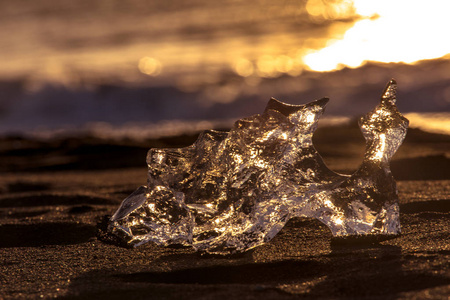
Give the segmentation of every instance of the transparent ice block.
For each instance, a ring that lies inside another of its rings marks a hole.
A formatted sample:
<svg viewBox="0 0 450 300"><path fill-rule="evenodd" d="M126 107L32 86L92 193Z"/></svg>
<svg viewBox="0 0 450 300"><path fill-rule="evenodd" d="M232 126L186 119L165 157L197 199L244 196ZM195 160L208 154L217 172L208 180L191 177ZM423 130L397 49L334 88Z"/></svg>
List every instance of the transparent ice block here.
<svg viewBox="0 0 450 300"><path fill-rule="evenodd" d="M316 218L328 226L335 237L380 235L389 236L400 234L399 210L396 184L390 170L389 161L401 144L406 134L409 121L398 112L396 105L396 82L391 79L384 91L379 105L360 119L359 125L366 140L366 149L363 162L357 171L350 176L336 173L328 169L312 144L312 136L329 99L325 98L303 105L288 105L272 98L263 113L236 121L230 132L206 131L201 133L196 142L188 147L176 149L150 149L147 156L148 172L147 186L141 186L123 202L115 214L110 218L108 232L134 247L150 241L161 245L178 244L189 245L200 251L223 254L246 251L269 241L279 232L290 218L300 216Z"/></svg>

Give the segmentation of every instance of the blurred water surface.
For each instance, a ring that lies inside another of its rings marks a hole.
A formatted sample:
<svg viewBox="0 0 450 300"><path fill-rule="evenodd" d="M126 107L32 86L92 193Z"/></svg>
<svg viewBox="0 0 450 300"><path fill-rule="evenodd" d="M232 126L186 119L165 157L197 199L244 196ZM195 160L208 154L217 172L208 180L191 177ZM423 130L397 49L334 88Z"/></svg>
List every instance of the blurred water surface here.
<svg viewBox="0 0 450 300"><path fill-rule="evenodd" d="M209 76L219 76L222 71L238 69L241 74L249 74L249 67L245 68L245 61L259 64L260 75L275 75L276 70L271 70L271 60L278 58L280 66L283 60L291 59L290 64L300 65L302 55L306 48L318 48L324 45L329 36L330 25L336 27L337 22L324 19L312 19L305 9L306 2L292 0L277 2L263 0L253 1L241 1L233 0L211 1L200 0L188 1L179 0L161 1L128 0L120 1L102 0L96 1L2 1L0 13L0 27L3 32L1 41L2 63L3 67L0 72L3 77L24 75L34 80L52 81L75 84L79 81L103 81L122 80L126 82L148 83L152 80L141 74L153 75L166 80L179 80L181 85L186 80L202 80ZM345 15L340 26L351 26L353 19ZM300 72L299 66L291 66L292 74Z"/></svg>
<svg viewBox="0 0 450 300"><path fill-rule="evenodd" d="M450 108L450 65L446 51L445 36L424 39L432 34L428 26L434 26L438 33L446 23L436 23L446 1L431 1L421 10L424 32L407 25L418 17L418 1L411 1L407 7L389 6L367 7L360 1L305 0L257 1L224 0L218 1L193 0L150 1L136 0L60 1L2 0L0 6L0 133L22 132L48 133L69 129L92 128L130 133L143 128L166 135L173 128L190 128L194 130L211 124L221 127L231 119L261 112L267 100L272 96L291 103L305 103L324 96L332 97L326 113L332 118L358 116L374 106L385 83L393 76L400 82L399 107L405 112L448 112ZM384 20L392 22L391 13L395 13L399 27L385 33L388 43L382 43L378 52L369 37L380 39L375 31L369 32L363 40L353 34L361 22L378 23L371 27L386 30L379 22ZM402 45L408 45L407 40L426 45L422 48L411 46L398 58L387 55ZM407 59L414 50L424 52L412 61ZM397 45L392 37L399 30ZM411 28L411 37L405 34L405 28ZM428 49L441 49L430 55ZM385 55L373 58L373 52Z"/></svg>

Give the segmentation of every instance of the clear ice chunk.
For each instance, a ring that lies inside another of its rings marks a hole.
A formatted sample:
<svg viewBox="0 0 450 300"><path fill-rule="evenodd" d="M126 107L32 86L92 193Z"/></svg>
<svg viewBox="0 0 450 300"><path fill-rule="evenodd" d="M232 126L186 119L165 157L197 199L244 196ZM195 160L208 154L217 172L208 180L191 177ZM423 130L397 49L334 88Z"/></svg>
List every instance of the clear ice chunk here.
<svg viewBox="0 0 450 300"><path fill-rule="evenodd" d="M150 241L161 245L178 244L189 245L200 251L221 254L245 251L270 241L292 217L303 216L316 218L328 226L335 237L359 236L392 236L400 233L399 210L396 185L390 170L389 161L401 144L406 134L408 122L398 111L395 105L396 97L396 82L391 80L384 91L379 106L360 119L359 125L366 140L366 149L364 159L358 170L350 176L338 174L328 169L312 144L312 136L329 99L325 98L303 105L288 105L272 98L262 114L238 120L229 132L207 131L201 133L196 142L188 147L176 149L150 149L147 156L148 172L148 186L142 186L127 198L109 221L108 232L131 245L136 246Z"/></svg>

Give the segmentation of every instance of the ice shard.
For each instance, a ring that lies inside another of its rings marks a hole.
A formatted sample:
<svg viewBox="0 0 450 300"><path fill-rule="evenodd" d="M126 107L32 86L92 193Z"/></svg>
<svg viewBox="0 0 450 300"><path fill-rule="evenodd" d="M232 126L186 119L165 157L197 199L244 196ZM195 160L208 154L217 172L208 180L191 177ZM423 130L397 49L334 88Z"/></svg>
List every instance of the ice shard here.
<svg viewBox="0 0 450 300"><path fill-rule="evenodd" d="M150 241L161 245L178 244L189 245L200 251L222 254L245 251L269 241L279 232L290 218L300 216L316 218L328 226L335 237L359 236L392 236L400 233L399 210L396 185L389 167L389 161L404 139L409 121L399 113L395 105L396 97L396 82L391 80L384 91L378 106L361 118L359 124L366 141L366 149L364 159L358 170L350 176L338 174L328 169L312 144L312 136L329 99L325 98L303 105L288 105L272 98L263 113L239 120L234 125L229 132L207 131L201 133L196 142L188 147L176 149L150 149L147 156L148 172L147 186L141 186L123 202L109 222L108 229L109 233L135 247Z"/></svg>

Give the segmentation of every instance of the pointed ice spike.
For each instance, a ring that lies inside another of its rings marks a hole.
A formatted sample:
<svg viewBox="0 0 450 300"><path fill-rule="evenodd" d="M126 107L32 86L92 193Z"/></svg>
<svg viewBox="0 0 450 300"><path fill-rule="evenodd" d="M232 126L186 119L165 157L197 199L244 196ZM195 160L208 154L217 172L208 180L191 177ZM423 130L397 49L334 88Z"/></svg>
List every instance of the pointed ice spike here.
<svg viewBox="0 0 450 300"><path fill-rule="evenodd" d="M307 107L314 106L318 106L322 108L326 108L325 107L329 101L329 99L328 97L324 97L324 98L319 99L306 104L304 105Z"/></svg>
<svg viewBox="0 0 450 300"><path fill-rule="evenodd" d="M301 110L304 109L305 105L293 105L284 103L274 98L271 98L267 104L265 111L266 112L269 110L274 110L279 112L285 116L288 116Z"/></svg>
<svg viewBox="0 0 450 300"><path fill-rule="evenodd" d="M269 109L277 111L281 113L286 116L296 113L300 111L305 108L316 106L318 106L323 109L329 101L329 98L325 97L318 100L313 101L303 105L295 105L284 103L274 98L271 98L268 103L265 109L266 113Z"/></svg>
<svg viewBox="0 0 450 300"><path fill-rule="evenodd" d="M147 188L146 186L141 186L124 200L119 208L111 218L111 221L116 221L121 219L127 216L128 215L137 208L141 206L146 200Z"/></svg>
<svg viewBox="0 0 450 300"><path fill-rule="evenodd" d="M395 104L396 100L397 82L393 79L392 78L386 86L384 90L381 98L381 102L384 103Z"/></svg>

